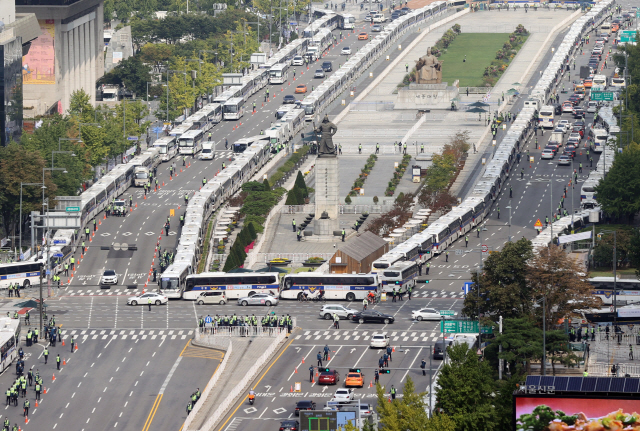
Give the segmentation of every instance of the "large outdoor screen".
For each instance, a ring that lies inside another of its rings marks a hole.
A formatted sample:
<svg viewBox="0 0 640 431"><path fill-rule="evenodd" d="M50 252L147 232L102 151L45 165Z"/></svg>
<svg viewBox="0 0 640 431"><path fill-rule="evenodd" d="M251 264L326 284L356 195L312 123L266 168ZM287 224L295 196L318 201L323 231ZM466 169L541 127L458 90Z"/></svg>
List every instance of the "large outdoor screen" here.
<svg viewBox="0 0 640 431"><path fill-rule="evenodd" d="M559 431L616 430L637 429L640 425L640 399L618 398L588 398L549 396L538 396L516 395L514 403L515 407L514 418L514 430L521 431Z"/></svg>

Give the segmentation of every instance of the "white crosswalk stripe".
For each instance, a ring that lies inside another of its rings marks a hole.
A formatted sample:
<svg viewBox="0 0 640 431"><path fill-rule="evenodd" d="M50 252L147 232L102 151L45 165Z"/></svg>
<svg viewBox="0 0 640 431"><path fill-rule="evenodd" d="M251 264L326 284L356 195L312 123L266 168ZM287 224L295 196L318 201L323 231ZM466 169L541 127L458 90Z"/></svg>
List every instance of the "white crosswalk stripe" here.
<svg viewBox="0 0 640 431"><path fill-rule="evenodd" d="M195 331L193 330L179 330L141 329L130 330L128 329L121 329L101 330L98 334L96 330L86 330L73 329L64 331L62 339L68 342L73 337L75 342L83 342L89 340L94 340L98 339L105 340L109 338L116 340L125 340L129 339L136 340L155 340L158 338L162 340L167 338L172 339L179 339L184 340L193 336Z"/></svg>
<svg viewBox="0 0 640 431"><path fill-rule="evenodd" d="M371 335L367 335L369 331L347 330L345 331L339 330L337 331L315 331L312 334L311 331L306 331L302 334L295 335L295 339L304 341L308 340L337 341L357 341L359 340L368 341ZM432 331L417 331L411 332L405 331L400 333L396 332L383 331L379 332L389 336L392 342L420 342L437 341L442 335Z"/></svg>

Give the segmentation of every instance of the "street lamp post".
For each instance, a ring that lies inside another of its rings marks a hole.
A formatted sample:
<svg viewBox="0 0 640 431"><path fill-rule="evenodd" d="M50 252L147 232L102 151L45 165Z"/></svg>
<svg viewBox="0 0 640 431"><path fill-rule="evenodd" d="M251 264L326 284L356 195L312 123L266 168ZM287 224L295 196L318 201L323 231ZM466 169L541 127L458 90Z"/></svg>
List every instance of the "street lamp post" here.
<svg viewBox="0 0 640 431"><path fill-rule="evenodd" d="M509 205L505 208L509 210L509 225L508 223L509 228L508 241L511 242L511 231L512 217L512 213L511 198L509 201Z"/></svg>

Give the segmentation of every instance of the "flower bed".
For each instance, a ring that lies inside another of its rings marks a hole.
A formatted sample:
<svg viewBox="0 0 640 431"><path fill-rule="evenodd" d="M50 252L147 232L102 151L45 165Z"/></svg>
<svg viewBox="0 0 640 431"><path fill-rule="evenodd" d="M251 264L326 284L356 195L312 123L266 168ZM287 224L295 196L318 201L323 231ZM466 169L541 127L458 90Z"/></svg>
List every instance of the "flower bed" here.
<svg viewBox="0 0 640 431"><path fill-rule="evenodd" d="M408 154L403 156L402 160L394 171L393 178L389 181L387 189L385 191L385 196L393 196L397 187L405 172L412 157Z"/></svg>
<svg viewBox="0 0 640 431"><path fill-rule="evenodd" d="M351 201L350 196L356 196L363 187L366 180L371 171L375 165L377 158L376 154L372 154L368 158L357 179L355 180L351 190L348 194L347 198L345 198L345 203L349 204Z"/></svg>
<svg viewBox="0 0 640 431"><path fill-rule="evenodd" d="M508 40L504 43L503 47L496 52L495 58L487 68L486 66L483 76L483 82L488 86L494 86L517 54L527 40L529 33L522 24L519 24L513 33L509 35Z"/></svg>

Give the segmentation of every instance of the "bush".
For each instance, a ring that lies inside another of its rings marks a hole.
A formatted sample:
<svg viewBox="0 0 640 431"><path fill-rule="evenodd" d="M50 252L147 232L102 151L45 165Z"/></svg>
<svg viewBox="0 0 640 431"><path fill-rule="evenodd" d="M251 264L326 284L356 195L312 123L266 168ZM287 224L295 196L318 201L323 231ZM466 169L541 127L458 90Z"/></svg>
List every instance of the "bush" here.
<svg viewBox="0 0 640 431"><path fill-rule="evenodd" d="M267 178L265 178L263 182L264 190L266 191L270 191L271 189L270 183L269 182Z"/></svg>
<svg viewBox="0 0 640 431"><path fill-rule="evenodd" d="M298 190L296 186L295 186L288 192L286 202L285 200L285 205L298 205L298 198L296 195L296 190Z"/></svg>
<svg viewBox="0 0 640 431"><path fill-rule="evenodd" d="M378 196L374 196L373 199L374 204L376 204L377 205L379 201L379 200Z"/></svg>
<svg viewBox="0 0 640 431"><path fill-rule="evenodd" d="M252 224L256 233L262 233L264 230L264 225L266 221L266 218L261 216L255 215L247 215L245 218L244 222Z"/></svg>
<svg viewBox="0 0 640 431"><path fill-rule="evenodd" d="M247 222L248 230L249 234L252 240L256 240L257 239L257 235L255 227L253 222L249 222L248 224Z"/></svg>
<svg viewBox="0 0 640 431"><path fill-rule="evenodd" d="M353 202L352 201L349 195L348 194L345 198L345 204L349 205Z"/></svg>
<svg viewBox="0 0 640 431"><path fill-rule="evenodd" d="M303 193L303 197L306 198L308 197L308 193L306 183L303 176L302 172L299 170L296 177L295 186L299 188Z"/></svg>

